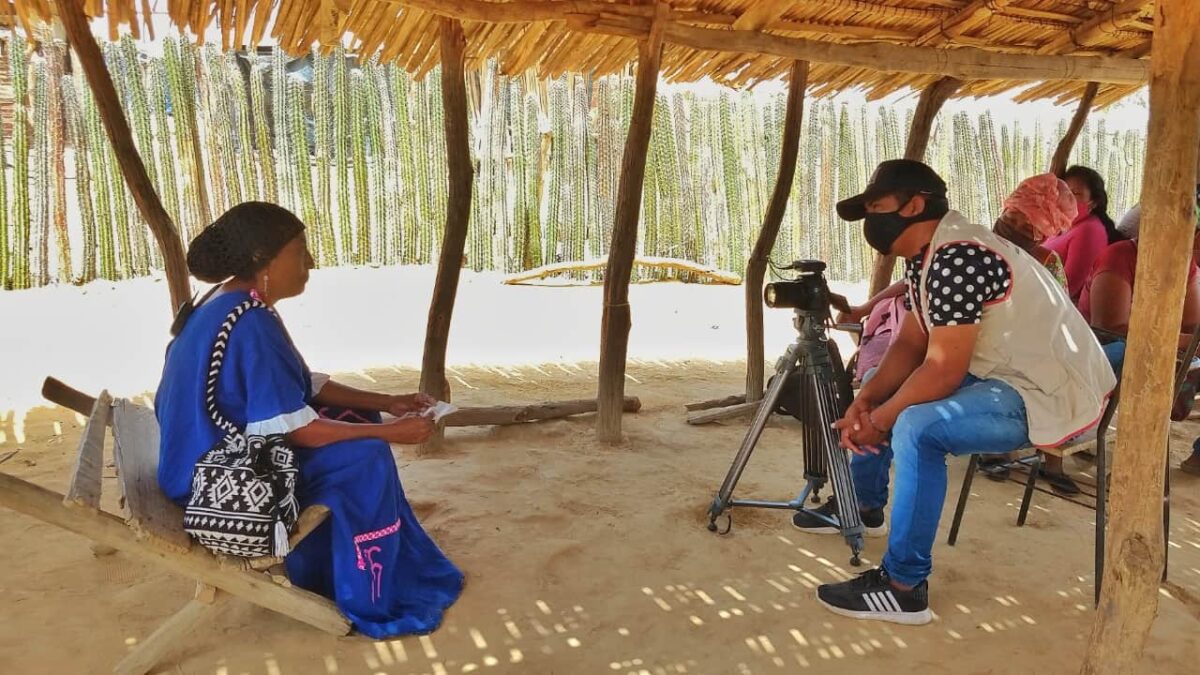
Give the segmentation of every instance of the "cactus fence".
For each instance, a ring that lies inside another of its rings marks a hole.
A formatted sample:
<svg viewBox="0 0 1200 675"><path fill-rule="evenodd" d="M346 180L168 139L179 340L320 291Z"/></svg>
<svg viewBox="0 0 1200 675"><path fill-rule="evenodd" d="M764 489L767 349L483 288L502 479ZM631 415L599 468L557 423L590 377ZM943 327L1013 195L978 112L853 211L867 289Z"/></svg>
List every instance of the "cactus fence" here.
<svg viewBox="0 0 1200 675"><path fill-rule="evenodd" d="M372 62L359 64L342 51L293 61L278 54L234 54L168 37L159 55L147 56L131 38L105 46L105 54L147 169L186 242L216 214L244 199L280 202L304 218L319 266L423 264L435 261L446 211L446 172L438 77L415 81L399 68ZM550 263L604 255L610 236L622 146L632 103L633 77L566 76L552 81L500 76L493 65L469 75L475 184L466 260L470 269L514 272ZM0 156L8 157L0 187L0 287L22 289L58 282L129 279L160 268L160 258L123 182L88 88L77 68L67 68L64 45L45 42L31 55L20 36L10 35L7 52L14 99L12 133L0 138ZM785 96L727 91L713 97L667 86L657 96L638 250L644 255L677 257L741 272L767 203L777 168ZM837 104L816 99L807 105L798 172L774 257L827 259L832 277L855 281L869 276L871 255L855 229L835 222L833 203L862 186L875 162L900 155L911 107ZM1003 196L1022 178L1045 169L1061 129L1038 124L999 126L987 110L939 117L928 160L950 178L952 205L982 223L993 220ZM1099 169L1109 180L1113 211L1118 213L1139 194L1146 139L1133 132L1110 133L1101 122L1085 128L1072 159Z"/></svg>

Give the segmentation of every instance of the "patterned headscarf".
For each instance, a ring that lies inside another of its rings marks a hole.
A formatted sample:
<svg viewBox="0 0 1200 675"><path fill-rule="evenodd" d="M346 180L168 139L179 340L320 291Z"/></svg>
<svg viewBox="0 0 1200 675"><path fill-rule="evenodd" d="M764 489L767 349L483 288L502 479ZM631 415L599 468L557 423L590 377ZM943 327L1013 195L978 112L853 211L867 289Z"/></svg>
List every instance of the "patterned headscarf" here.
<svg viewBox="0 0 1200 675"><path fill-rule="evenodd" d="M1004 209L1010 209L1023 213L1035 229L1047 238L1065 231L1070 228L1077 215L1077 207L1075 199L1067 183L1054 175L1048 173L1038 175L1025 179L1004 202Z"/></svg>

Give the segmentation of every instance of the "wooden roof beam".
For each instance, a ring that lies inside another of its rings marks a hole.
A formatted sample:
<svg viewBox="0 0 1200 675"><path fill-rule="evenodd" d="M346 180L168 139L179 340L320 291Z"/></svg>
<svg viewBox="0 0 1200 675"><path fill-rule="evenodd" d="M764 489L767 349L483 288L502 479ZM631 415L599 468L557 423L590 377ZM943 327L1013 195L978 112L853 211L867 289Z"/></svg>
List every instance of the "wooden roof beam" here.
<svg viewBox="0 0 1200 675"><path fill-rule="evenodd" d="M772 35L749 31L707 29L670 23L665 28L664 38L671 43L702 50L767 54L783 58L844 66L869 68L878 71L920 73L955 77L960 79L1045 80L1071 80L1094 81L1111 84L1140 85L1148 79L1148 65L1140 60L1108 57L1082 57L1050 55L1006 54L971 48L950 49L905 46L880 43L849 45Z"/></svg>
<svg viewBox="0 0 1200 675"><path fill-rule="evenodd" d="M733 27L738 30L758 30L763 28L774 21L782 18L783 14L795 4L792 0L760 0L753 4L734 21Z"/></svg>
<svg viewBox="0 0 1200 675"><path fill-rule="evenodd" d="M594 0L516 0L509 2L491 2L480 0L384 0L420 9L437 15L469 21L478 21L494 23L527 23L537 21L565 21L572 15L590 15L599 16L610 15L650 19L655 16L655 7L651 5L626 5Z"/></svg>
<svg viewBox="0 0 1200 675"><path fill-rule="evenodd" d="M1001 12L1010 4L1012 0L974 0L954 14L941 21L938 26L928 29L914 40L914 45L940 45L952 41L959 36L984 24L995 14Z"/></svg>
<svg viewBox="0 0 1200 675"><path fill-rule="evenodd" d="M1071 30L1063 33L1040 49L1040 54L1062 54L1087 45L1108 34L1124 29L1138 20L1148 5L1153 3L1146 0L1126 0L1126 2L1111 7Z"/></svg>

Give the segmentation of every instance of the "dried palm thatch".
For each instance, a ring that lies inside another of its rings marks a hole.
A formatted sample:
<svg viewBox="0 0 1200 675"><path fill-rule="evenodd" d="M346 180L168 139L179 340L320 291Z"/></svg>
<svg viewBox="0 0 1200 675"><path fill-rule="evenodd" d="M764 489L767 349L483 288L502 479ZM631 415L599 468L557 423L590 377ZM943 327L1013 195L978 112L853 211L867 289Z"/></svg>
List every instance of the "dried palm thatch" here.
<svg viewBox="0 0 1200 675"><path fill-rule="evenodd" d="M1088 80L1101 83L1095 104L1106 105L1137 89L1147 79L1153 1L1139 0L267 0L265 0L15 0L0 12L28 27L55 14L55 1L82 1L87 15L107 18L113 36L125 24L136 34L150 29L151 2L164 2L174 25L200 35L217 26L226 48L256 45L269 39L293 54L306 53L314 43L329 49L346 39L360 55L398 64L420 77L438 62L437 16L462 19L467 43L467 67L476 67L495 57L505 75L532 69L549 78L570 71L602 75L620 71L636 58L636 39L646 37L655 23L664 31L662 73L669 81L691 81L707 77L738 88L783 76L796 58L813 62L810 83L817 95L861 85L875 98L906 88L921 88L945 74L969 81L956 95L995 94L1041 82L1019 94L1020 98L1077 99Z"/></svg>

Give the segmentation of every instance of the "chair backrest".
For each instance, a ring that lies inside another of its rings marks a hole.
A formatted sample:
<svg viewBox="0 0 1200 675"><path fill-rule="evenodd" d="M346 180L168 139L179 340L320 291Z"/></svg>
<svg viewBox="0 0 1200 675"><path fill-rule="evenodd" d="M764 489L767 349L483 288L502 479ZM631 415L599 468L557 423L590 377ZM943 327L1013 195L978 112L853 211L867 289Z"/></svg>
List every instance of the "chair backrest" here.
<svg viewBox="0 0 1200 675"><path fill-rule="evenodd" d="M184 551L191 549L192 541L183 529L183 509L167 498L159 486L157 478L160 432L153 410L124 399L116 399L113 403L114 454L127 517L127 523L140 537L151 538L168 547Z"/></svg>

